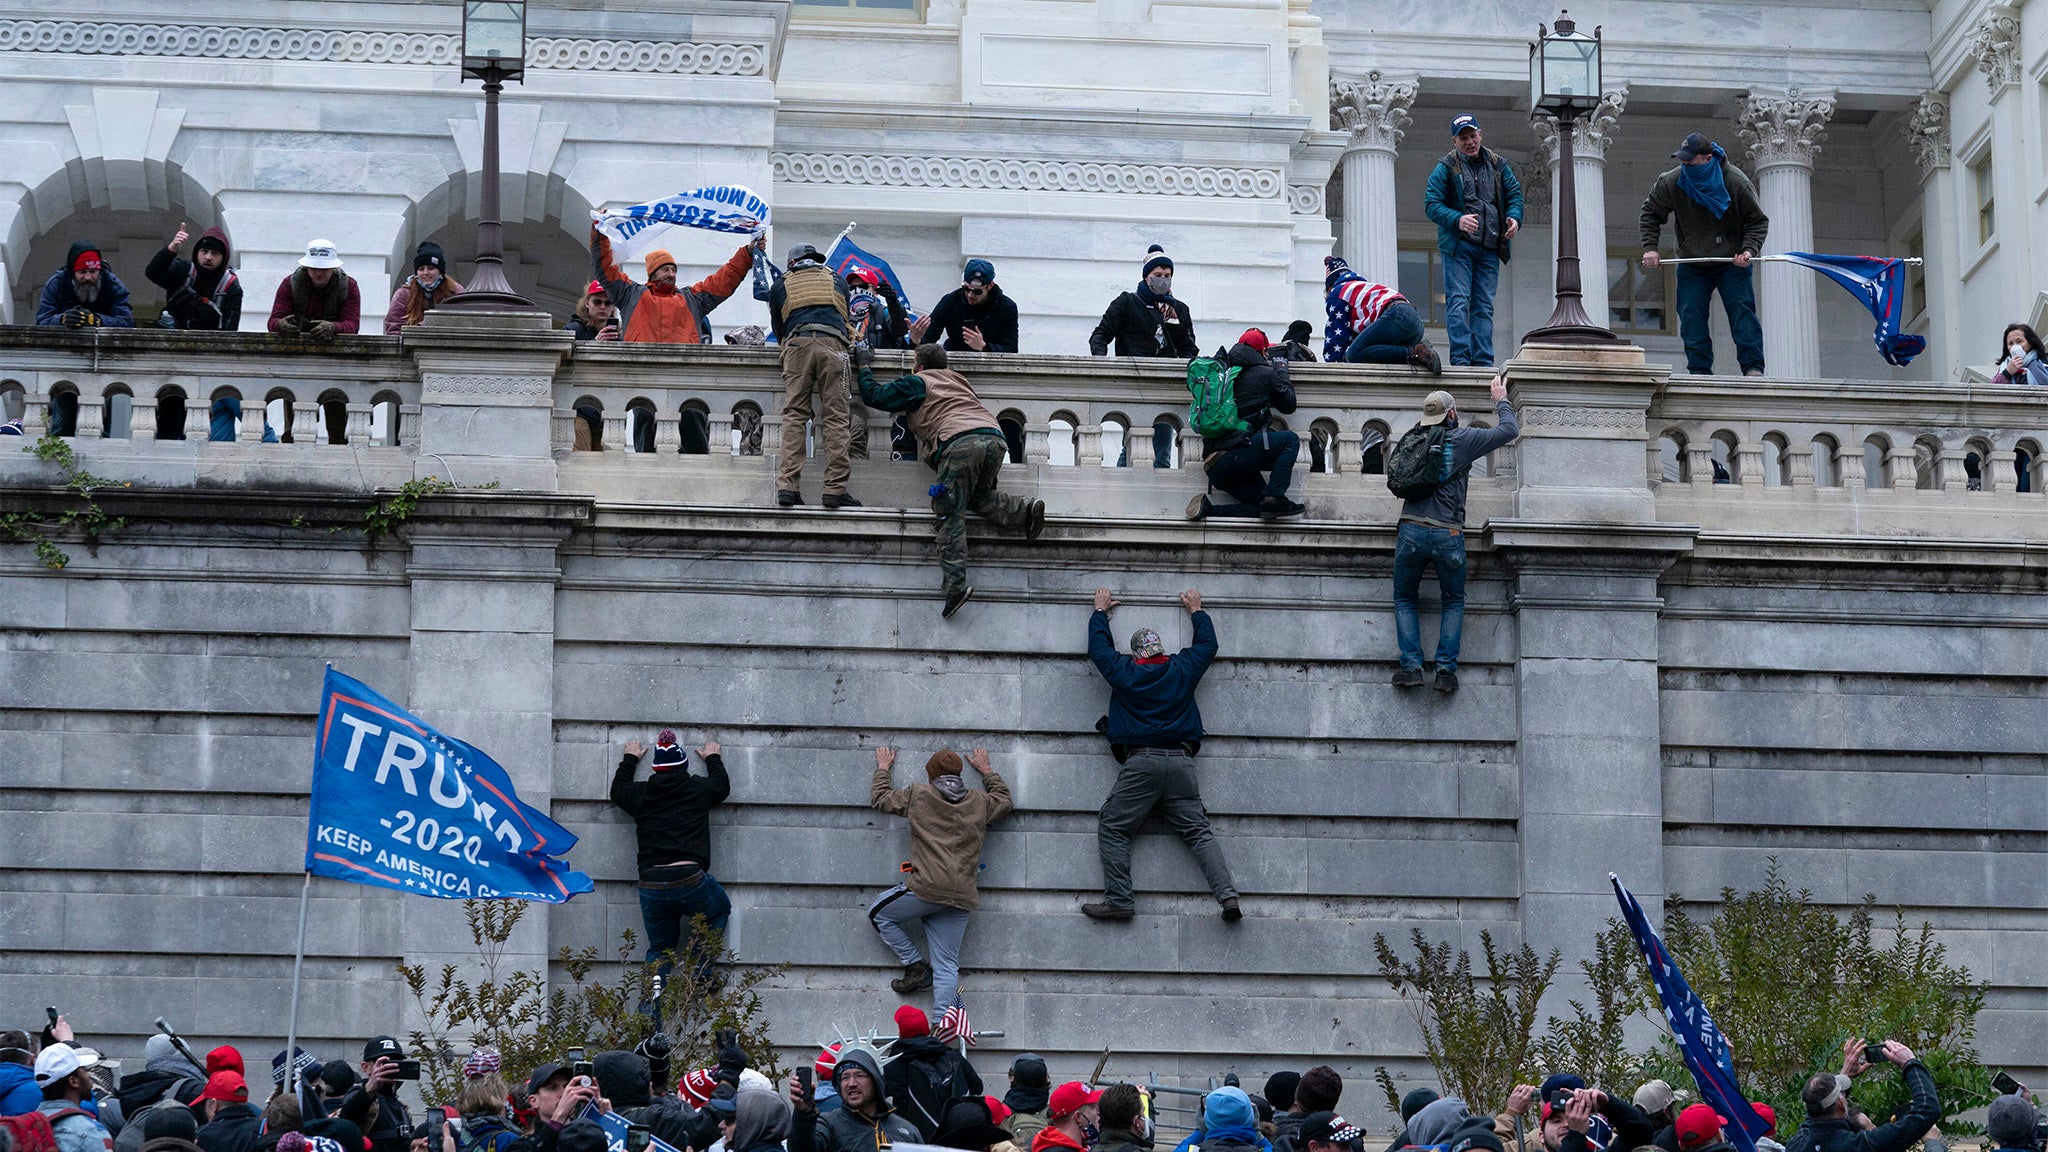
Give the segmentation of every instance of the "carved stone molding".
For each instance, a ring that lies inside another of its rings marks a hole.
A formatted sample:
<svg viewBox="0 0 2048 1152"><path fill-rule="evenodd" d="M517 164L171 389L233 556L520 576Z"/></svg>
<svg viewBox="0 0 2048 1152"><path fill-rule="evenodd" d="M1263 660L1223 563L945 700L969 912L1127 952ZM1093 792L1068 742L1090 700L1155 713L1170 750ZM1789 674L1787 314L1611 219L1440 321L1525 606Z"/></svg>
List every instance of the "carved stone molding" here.
<svg viewBox="0 0 2048 1152"><path fill-rule="evenodd" d="M1311 184L1289 184L1288 195L1291 214L1317 216L1324 214L1325 202L1325 191L1323 187Z"/></svg>
<svg viewBox="0 0 2048 1152"><path fill-rule="evenodd" d="M479 376L437 373L426 373L421 376L422 393L441 396L543 398L552 396L552 379L545 375L519 376Z"/></svg>
<svg viewBox="0 0 2048 1152"><path fill-rule="evenodd" d="M1409 114L1417 95L1417 82L1412 79L1390 79L1375 69L1358 81L1332 79L1330 86L1332 125L1350 133L1350 148L1395 152L1411 119Z"/></svg>
<svg viewBox="0 0 2048 1152"><path fill-rule="evenodd" d="M19 52L260 60L447 65L457 63L461 36L454 34L32 19L0 20L0 52ZM766 74L766 50L760 45L535 37L529 41L529 66L535 69L748 76Z"/></svg>
<svg viewBox="0 0 2048 1152"><path fill-rule="evenodd" d="M2021 48L2019 11L2015 7L1999 4L1989 8L1979 20L1971 33L1969 50L1986 79L1988 87L1995 93L2006 87L2019 84L2021 72Z"/></svg>
<svg viewBox="0 0 2048 1152"><path fill-rule="evenodd" d="M1825 126L1834 114L1836 103L1834 93L1811 93L1793 88L1782 92L1753 91L1746 96L1737 120L1738 131L1749 145L1750 153L1758 169L1781 165L1795 165L1811 169L1825 137Z"/></svg>
<svg viewBox="0 0 2048 1152"><path fill-rule="evenodd" d="M1914 159L1924 174L1951 167L1951 131L1949 102L1946 93L1930 90L1923 94L1904 123L1903 131Z"/></svg>
<svg viewBox="0 0 2048 1152"><path fill-rule="evenodd" d="M1573 151L1576 158L1604 161L1620 116L1626 108L1629 89L1624 85L1603 93L1599 102L1590 114L1573 120ZM1531 116L1532 130L1536 133L1547 167L1554 167L1556 162L1557 125L1555 116L1539 112Z"/></svg>
<svg viewBox="0 0 2048 1152"><path fill-rule="evenodd" d="M942 157L772 152L772 178L783 183L838 184L955 189L1036 190L1072 192L1098 192L1245 199L1292 199L1281 172L1273 169L1023 160L987 157Z"/></svg>
<svg viewBox="0 0 2048 1152"><path fill-rule="evenodd" d="M1522 414L1523 423L1537 427L1544 427L1616 430L1641 435L1645 428L1645 414L1640 410L1620 408L1572 407L1528 407Z"/></svg>

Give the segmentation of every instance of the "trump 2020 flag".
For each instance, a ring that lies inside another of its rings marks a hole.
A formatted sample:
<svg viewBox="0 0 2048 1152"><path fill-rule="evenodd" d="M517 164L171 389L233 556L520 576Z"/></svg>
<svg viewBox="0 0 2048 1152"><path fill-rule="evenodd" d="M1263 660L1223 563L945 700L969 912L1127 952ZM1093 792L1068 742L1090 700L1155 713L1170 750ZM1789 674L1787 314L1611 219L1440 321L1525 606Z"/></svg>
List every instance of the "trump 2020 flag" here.
<svg viewBox="0 0 2048 1152"><path fill-rule="evenodd" d="M1780 259L1813 270L1834 280L1848 290L1870 310L1876 323L1874 342L1885 360L1894 366L1905 367L1927 347L1925 336L1900 332L1905 294L1905 261L1896 258L1787 252L1780 255Z"/></svg>
<svg viewBox="0 0 2048 1152"><path fill-rule="evenodd" d="M1609 874L1626 922L1644 956L1673 1035L1700 1090L1702 1100L1727 1121L1725 1131L1731 1143L1741 1152L1756 1152L1755 1140L1770 1128L1743 1097L1736 1082L1729 1046L1697 994L1693 992L1650 924L1641 905L1614 873Z"/></svg>
<svg viewBox="0 0 2048 1152"><path fill-rule="evenodd" d="M631 1123L619 1113L599 1111L595 1104L587 1104L578 1118L594 1122L603 1130L607 1144L607 1152L625 1152L627 1139ZM650 1136L646 1152L683 1152L657 1137Z"/></svg>
<svg viewBox="0 0 2048 1152"><path fill-rule="evenodd" d="M733 233L753 233L770 223L770 206L750 189L739 185L719 185L703 187L627 208L593 211L593 225L610 240L616 260L624 261L643 257L647 251L660 246L663 238L672 227L686 227Z"/></svg>
<svg viewBox="0 0 2048 1152"><path fill-rule="evenodd" d="M517 898L558 903L595 887L589 875L569 870L562 858L578 838L519 799L504 769L480 750L443 734L363 684L328 667L318 720L305 869L315 875L442 898Z"/></svg>
<svg viewBox="0 0 2048 1152"><path fill-rule="evenodd" d="M862 249L851 241L847 232L842 231L826 254L826 264L843 278L849 278L854 271L869 271L875 273L889 284L907 314L907 321L915 322L921 314L912 307L907 293L888 262Z"/></svg>

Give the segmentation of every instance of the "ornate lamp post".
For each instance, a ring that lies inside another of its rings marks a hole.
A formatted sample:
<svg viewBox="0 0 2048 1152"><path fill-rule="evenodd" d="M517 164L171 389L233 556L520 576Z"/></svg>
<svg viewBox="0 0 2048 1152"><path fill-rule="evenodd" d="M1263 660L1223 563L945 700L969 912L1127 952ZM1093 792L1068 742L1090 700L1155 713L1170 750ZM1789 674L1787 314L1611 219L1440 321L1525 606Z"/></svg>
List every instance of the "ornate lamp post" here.
<svg viewBox="0 0 2048 1152"><path fill-rule="evenodd" d="M443 306L491 309L533 309L535 303L517 294L504 276L500 199L500 170L498 96L506 79L523 79L525 0L463 0L462 77L482 79L485 98L480 217L477 235L476 271L463 292L449 298Z"/></svg>
<svg viewBox="0 0 2048 1152"><path fill-rule="evenodd" d="M1550 343L1609 342L1620 338L1587 315L1583 304L1572 143L1576 119L1596 108L1602 96L1600 29L1589 37L1577 31L1575 23L1562 11L1552 30L1539 26L1539 40L1531 45L1531 108L1554 115L1559 122L1558 201L1557 213L1558 245L1554 310L1547 324L1526 334L1526 342Z"/></svg>

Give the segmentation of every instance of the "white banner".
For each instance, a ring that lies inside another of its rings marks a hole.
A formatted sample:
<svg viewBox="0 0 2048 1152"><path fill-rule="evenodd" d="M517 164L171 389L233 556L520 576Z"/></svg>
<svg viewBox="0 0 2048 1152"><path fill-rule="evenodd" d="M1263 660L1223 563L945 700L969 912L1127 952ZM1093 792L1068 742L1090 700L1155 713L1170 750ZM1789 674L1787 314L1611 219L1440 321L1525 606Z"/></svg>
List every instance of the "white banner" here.
<svg viewBox="0 0 2048 1152"><path fill-rule="evenodd" d="M596 228L610 240L615 261L622 264L643 257L648 250L663 246L663 237L675 226L748 234L766 227L770 221L770 206L747 187L736 185L706 186L628 208L596 211L591 214Z"/></svg>

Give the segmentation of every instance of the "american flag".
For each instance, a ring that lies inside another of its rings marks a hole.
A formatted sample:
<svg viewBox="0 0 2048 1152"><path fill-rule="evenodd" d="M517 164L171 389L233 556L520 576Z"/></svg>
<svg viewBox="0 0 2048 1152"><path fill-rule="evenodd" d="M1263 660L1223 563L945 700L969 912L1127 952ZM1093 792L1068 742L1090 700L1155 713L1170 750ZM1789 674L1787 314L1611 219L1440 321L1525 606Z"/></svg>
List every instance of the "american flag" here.
<svg viewBox="0 0 2048 1152"><path fill-rule="evenodd" d="M934 1037L945 1043L956 1043L964 1041L968 1046L974 1046L976 1042L961 997L956 993L953 1003L945 1009L934 1030Z"/></svg>
<svg viewBox="0 0 2048 1152"><path fill-rule="evenodd" d="M1395 289L1363 278L1347 269L1338 274L1326 294L1326 335L1323 359L1333 362L1341 361L1358 334L1377 320L1391 303L1405 298Z"/></svg>

